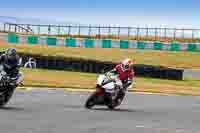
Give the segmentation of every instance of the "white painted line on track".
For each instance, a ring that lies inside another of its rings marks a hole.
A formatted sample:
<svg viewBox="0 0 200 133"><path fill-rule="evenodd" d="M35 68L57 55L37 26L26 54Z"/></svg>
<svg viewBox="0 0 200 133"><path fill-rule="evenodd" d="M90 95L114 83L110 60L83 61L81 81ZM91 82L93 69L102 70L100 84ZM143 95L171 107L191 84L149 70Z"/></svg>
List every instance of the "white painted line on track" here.
<svg viewBox="0 0 200 133"><path fill-rule="evenodd" d="M145 126L143 125L136 125L136 128L145 128Z"/></svg>
<svg viewBox="0 0 200 133"><path fill-rule="evenodd" d="M62 90L70 92L93 92L96 90L94 89L83 89L69 88L55 88L41 87L18 87L17 90L24 90L28 91L35 90ZM132 90L128 91L128 93L140 94L151 95L161 95L166 96L177 95L175 94L169 94L159 93L145 92L140 92Z"/></svg>

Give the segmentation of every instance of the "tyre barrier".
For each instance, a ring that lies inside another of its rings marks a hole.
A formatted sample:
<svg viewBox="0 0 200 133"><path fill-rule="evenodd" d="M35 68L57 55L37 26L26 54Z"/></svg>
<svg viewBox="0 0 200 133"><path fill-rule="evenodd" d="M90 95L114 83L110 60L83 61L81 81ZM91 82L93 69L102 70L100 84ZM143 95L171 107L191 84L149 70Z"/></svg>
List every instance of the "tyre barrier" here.
<svg viewBox="0 0 200 133"><path fill-rule="evenodd" d="M106 62L94 60L90 60L79 58L71 58L55 56L45 56L37 55L23 54L19 54L23 59L22 63L23 61L24 65L29 59L30 58L34 58L37 64L37 68L49 69L60 70L65 70L81 72L98 73L103 73L108 71L114 68L114 67L117 63L110 62ZM168 67L154 66L150 65L136 64L134 67L136 76L148 77L164 79L175 80L183 80L183 76L184 70L182 69L166 68Z"/></svg>
<svg viewBox="0 0 200 133"><path fill-rule="evenodd" d="M134 67L136 75L147 77L158 78L162 79L177 80L183 80L183 76L184 70L182 69L169 68L165 67L158 66L146 65L140 64L136 64Z"/></svg>

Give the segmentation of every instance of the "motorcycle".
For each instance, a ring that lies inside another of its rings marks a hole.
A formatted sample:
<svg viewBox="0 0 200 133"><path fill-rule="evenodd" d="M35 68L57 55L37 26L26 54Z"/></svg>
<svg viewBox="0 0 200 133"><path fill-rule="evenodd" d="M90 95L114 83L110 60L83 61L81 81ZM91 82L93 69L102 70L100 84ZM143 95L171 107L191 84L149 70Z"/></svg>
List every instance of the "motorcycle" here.
<svg viewBox="0 0 200 133"><path fill-rule="evenodd" d="M8 103L12 96L14 92L14 91L17 87L17 86L21 84L22 86L23 82L22 84L23 77L22 79L22 73L19 73L17 76L13 77L8 76L6 72L3 70L3 66L1 64L0 66L0 107L2 107Z"/></svg>
<svg viewBox="0 0 200 133"><path fill-rule="evenodd" d="M120 88L118 85L122 83L121 82L118 78L118 75L114 73L110 72L109 72L105 74L100 74L97 79L96 90L96 91L91 94L87 100L85 104L85 107L89 109L91 109L93 106L98 105L102 106L106 106L110 109L113 109L120 105L121 105L122 102L124 98L126 91L126 90Z"/></svg>

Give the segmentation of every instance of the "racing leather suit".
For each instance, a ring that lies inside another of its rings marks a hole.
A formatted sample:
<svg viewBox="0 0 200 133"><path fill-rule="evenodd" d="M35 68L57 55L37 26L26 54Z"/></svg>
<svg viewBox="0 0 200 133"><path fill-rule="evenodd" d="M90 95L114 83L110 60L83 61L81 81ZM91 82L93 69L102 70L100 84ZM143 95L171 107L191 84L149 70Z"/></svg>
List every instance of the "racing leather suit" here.
<svg viewBox="0 0 200 133"><path fill-rule="evenodd" d="M121 86L119 83L120 88L124 88L123 89L127 88L132 84L134 75L134 70L132 69L131 68L126 71L123 71L121 65L122 64L119 64L115 66L115 68L110 72L114 72L114 73L118 74L118 77L122 84Z"/></svg>
<svg viewBox="0 0 200 133"><path fill-rule="evenodd" d="M3 69L9 77L14 77L18 76L18 78L20 81L22 77L22 73L19 73L20 65L20 60L19 56L16 56L16 57L12 59L8 59L6 55L4 54L3 53L0 57L0 63L3 67ZM16 84L18 84L18 81L16 81Z"/></svg>

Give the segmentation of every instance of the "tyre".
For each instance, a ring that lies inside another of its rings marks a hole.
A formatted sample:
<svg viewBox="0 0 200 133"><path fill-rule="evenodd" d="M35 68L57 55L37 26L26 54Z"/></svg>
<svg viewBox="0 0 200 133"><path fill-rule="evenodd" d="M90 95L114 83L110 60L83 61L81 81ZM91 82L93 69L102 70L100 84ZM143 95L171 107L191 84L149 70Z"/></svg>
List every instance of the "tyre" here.
<svg viewBox="0 0 200 133"><path fill-rule="evenodd" d="M15 90L11 88L9 89L8 89L5 91L0 92L0 107L2 107L6 105L8 103L12 96L14 91Z"/></svg>
<svg viewBox="0 0 200 133"><path fill-rule="evenodd" d="M85 108L90 109L94 106L95 106L96 100L96 92L95 92L91 95L90 96L87 100L85 104Z"/></svg>
<svg viewBox="0 0 200 133"><path fill-rule="evenodd" d="M106 105L109 109L113 110L116 106L116 102L114 101L109 97L107 97L106 100Z"/></svg>
<svg viewBox="0 0 200 133"><path fill-rule="evenodd" d="M108 107L107 105L108 109L112 110L116 107L113 105L108 105Z"/></svg>
<svg viewBox="0 0 200 133"><path fill-rule="evenodd" d="M124 98L125 94L123 93L119 93L116 99L113 101L109 100L114 103L108 104L107 103L107 107L112 110L116 108L117 106L121 105L122 102ZM109 103L110 103L110 102L109 101Z"/></svg>
<svg viewBox="0 0 200 133"><path fill-rule="evenodd" d="M117 98L116 101L118 105L117 106L121 105L122 101L124 100L125 94L126 93L120 93ZM119 101L120 101L120 102L119 103Z"/></svg>

